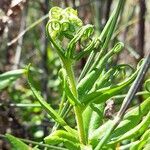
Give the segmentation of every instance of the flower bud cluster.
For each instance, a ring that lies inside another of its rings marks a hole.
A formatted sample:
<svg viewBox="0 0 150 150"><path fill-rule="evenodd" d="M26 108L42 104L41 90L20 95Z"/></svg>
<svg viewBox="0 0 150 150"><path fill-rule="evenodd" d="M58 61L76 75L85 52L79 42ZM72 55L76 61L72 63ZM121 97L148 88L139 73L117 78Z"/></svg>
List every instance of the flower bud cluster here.
<svg viewBox="0 0 150 150"><path fill-rule="evenodd" d="M70 7L63 9L59 7L54 7L49 11L49 15L48 30L50 35L53 39L57 39L62 40L62 38L67 37L65 38L71 39L73 38L75 34L78 30L83 24L81 20L79 19L77 15L78 15L76 10L75 10Z"/></svg>

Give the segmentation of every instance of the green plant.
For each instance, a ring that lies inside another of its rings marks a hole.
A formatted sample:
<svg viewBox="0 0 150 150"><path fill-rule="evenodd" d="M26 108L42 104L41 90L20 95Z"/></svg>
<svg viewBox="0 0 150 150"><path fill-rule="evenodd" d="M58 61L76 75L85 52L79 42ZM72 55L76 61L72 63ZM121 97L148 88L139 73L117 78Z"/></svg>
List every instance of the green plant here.
<svg viewBox="0 0 150 150"><path fill-rule="evenodd" d="M59 76L63 90L64 91L62 101L58 112L53 109L43 98L40 93L35 87L30 71L30 64L26 70L28 77L28 82L33 93L43 108L51 117L56 123L54 126L50 135L44 138L44 143L51 145L58 145L62 143L67 149L74 150L81 149L88 150L115 149L119 142L119 147L128 147L131 149L141 149L150 142L149 136L150 112L150 108L146 106L150 103L150 98L148 98L142 103L129 111L125 114L126 110L137 91L139 85L150 64L150 54L142 63L141 61L134 72L133 68L126 64L111 66L113 56L117 55L124 47L123 43L119 42L109 51L106 53L110 41L117 21L122 8L123 0L119 0L119 2L99 37L94 36L94 26L89 24L84 25L77 15L77 11L71 8L62 9L58 7L53 7L49 13L49 21L46 27L47 36L53 47L56 51L62 64L62 67L59 72ZM116 116L113 120L106 120L104 116L105 102L111 98L127 90L133 81L134 81ZM75 78L75 72L73 67L77 61L90 54L90 55L78 79ZM71 109L73 109L76 121L77 129L70 126L65 120L65 118ZM6 136L9 141L18 141L11 144L16 146L14 143L19 143L16 145L23 145L25 150L28 146L13 137L7 134ZM78 43L81 43L81 51L76 52L76 47ZM130 74L125 74L127 68L131 70ZM149 79L146 83L147 90L148 89ZM121 142L127 140L127 145ZM56 147L50 148L53 149L57 149ZM117 83L118 79L121 82Z"/></svg>

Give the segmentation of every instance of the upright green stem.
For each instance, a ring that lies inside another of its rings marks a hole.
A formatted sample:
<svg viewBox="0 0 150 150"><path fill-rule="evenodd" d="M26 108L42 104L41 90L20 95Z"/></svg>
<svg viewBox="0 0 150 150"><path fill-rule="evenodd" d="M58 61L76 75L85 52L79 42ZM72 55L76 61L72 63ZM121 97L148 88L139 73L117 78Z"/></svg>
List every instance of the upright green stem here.
<svg viewBox="0 0 150 150"><path fill-rule="evenodd" d="M76 118L77 124L78 133L80 142L81 143L85 145L87 142L86 143L86 138L84 128L82 114L80 106L76 106L75 104L74 109ZM72 92L76 98L78 97L77 90L76 91L76 86L74 74L73 72L71 63L67 63L66 65L65 63L65 69L66 69L69 81L71 90L72 90Z"/></svg>

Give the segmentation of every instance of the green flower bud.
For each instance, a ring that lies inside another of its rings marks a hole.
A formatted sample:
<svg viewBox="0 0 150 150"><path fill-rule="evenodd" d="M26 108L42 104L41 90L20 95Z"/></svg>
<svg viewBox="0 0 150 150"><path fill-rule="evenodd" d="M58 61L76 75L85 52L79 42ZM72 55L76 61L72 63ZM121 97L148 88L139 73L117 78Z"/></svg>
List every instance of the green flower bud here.
<svg viewBox="0 0 150 150"><path fill-rule="evenodd" d="M62 36L68 38L68 39L72 39L74 35L82 25L83 24L81 20L82 19L79 19L77 15L78 15L76 10L75 10L70 7L69 7L65 9L64 9L57 7L53 7L49 12L49 22L48 26L49 26L48 30L50 35L53 39L57 39L62 40Z"/></svg>

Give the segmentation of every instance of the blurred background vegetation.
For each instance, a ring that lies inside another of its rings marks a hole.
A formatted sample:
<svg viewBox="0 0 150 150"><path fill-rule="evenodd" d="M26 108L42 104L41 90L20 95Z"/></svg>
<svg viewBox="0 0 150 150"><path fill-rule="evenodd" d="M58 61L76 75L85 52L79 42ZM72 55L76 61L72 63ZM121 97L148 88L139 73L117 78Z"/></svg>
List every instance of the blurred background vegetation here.
<svg viewBox="0 0 150 150"><path fill-rule="evenodd" d="M56 53L50 46L45 33L45 26L47 22L49 9L54 6L58 6L63 8L72 7L78 10L80 18L82 19L85 24L95 24L95 34L99 34L103 28L116 4L118 0L38 0L34 1L26 0L1 0L0 3L0 74L7 71L22 68L24 68L27 64L32 63L34 74L34 79L38 84L37 86L40 90L45 98L54 108L58 108L63 89L60 88L59 80L57 74L60 67L60 62ZM40 105L37 102L27 84L26 77L22 77L8 87L2 90L0 88L0 134L10 133L18 137L39 141L44 137L49 134L51 128L54 123L41 109ZM127 0L124 4L124 8L119 19L118 27L116 28L110 47L119 40L125 43L125 50L114 59L114 64L119 63L127 63L134 67L135 67L138 61L145 56L150 49L150 41L149 37L150 31L150 5L148 5L149 1L143 0ZM77 77L87 60L84 57L75 67ZM0 149L4 150L9 149L9 145L4 141L0 139ZM70 114L66 120L74 125L74 119ZM137 102L141 102L143 98L141 95L137 100Z"/></svg>

